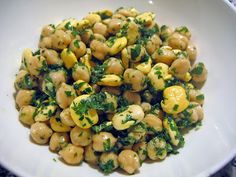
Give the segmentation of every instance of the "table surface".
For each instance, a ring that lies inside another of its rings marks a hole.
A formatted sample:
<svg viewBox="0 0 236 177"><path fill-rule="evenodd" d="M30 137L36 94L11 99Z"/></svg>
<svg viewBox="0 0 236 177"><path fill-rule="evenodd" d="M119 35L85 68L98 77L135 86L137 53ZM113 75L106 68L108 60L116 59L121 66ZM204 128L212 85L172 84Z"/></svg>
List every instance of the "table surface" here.
<svg viewBox="0 0 236 177"><path fill-rule="evenodd" d="M213 175L210 177L236 177L236 157L234 158L227 164L221 169ZM0 165L0 177L18 177L12 173ZM235 7L236 9L236 0L229 0L229 2L231 2Z"/></svg>

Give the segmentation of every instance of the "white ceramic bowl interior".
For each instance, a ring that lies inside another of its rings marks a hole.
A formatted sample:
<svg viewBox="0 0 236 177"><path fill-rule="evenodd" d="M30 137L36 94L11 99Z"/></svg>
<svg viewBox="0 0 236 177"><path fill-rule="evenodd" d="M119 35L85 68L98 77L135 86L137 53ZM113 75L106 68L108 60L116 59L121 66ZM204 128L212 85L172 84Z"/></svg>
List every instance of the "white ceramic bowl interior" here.
<svg viewBox="0 0 236 177"><path fill-rule="evenodd" d="M54 162L53 158L57 159L57 155L49 152L48 146L40 146L32 143L29 139L29 129L25 128L18 120L18 113L15 107L13 96L14 90L13 84L15 76L20 65L21 55L24 48L29 48L36 49L40 33L41 27L46 24L56 23L63 19L70 17L81 18L89 12L107 8L114 10L119 7L134 7L141 11L151 11L155 13L158 24L166 24L174 27L182 25L188 26L192 33L192 40L197 46L199 52L197 60L205 63L209 71L208 80L203 90L205 94L205 118L203 122L203 126L197 131L192 131L185 136L186 143L178 155L171 155L162 162L148 163L144 163L135 177L142 177L146 176L153 177L177 177L207 176L211 174L232 158L236 151L236 110L235 106L236 94L236 54L235 50L236 32L236 14L229 4L220 0L171 0L104 0L96 1L90 0L82 1L70 0L32 1L23 0L19 1L1 1L0 6L1 31L0 56L0 118L1 122L0 127L0 163L11 170L19 176L30 177L53 177L58 176L62 177L95 176L103 176L103 174L96 169L90 167L85 163L79 166L68 166L58 160ZM124 173L116 172L110 175L111 177L116 176L124 176Z"/></svg>

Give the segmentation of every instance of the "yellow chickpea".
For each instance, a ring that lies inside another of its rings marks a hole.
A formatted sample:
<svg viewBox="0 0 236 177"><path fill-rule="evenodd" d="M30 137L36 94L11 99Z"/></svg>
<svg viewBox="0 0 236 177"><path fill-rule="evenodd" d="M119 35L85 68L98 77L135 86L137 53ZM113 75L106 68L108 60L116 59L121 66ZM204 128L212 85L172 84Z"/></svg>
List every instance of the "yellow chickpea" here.
<svg viewBox="0 0 236 177"><path fill-rule="evenodd" d="M70 44L71 40L71 39L70 35L65 32L62 30L56 30L54 34L52 36L51 34L52 42L52 48L56 50L58 49L62 49L61 50L65 48Z"/></svg>
<svg viewBox="0 0 236 177"><path fill-rule="evenodd" d="M56 71L52 71L49 73L49 77L51 80L56 89L58 89L63 82L64 84L67 80L67 76L65 71L63 70L58 70Z"/></svg>
<svg viewBox="0 0 236 177"><path fill-rule="evenodd" d="M89 21L90 25L92 26L96 23L101 21L101 17L97 14L93 13L91 13L87 15L84 19Z"/></svg>
<svg viewBox="0 0 236 177"><path fill-rule="evenodd" d="M56 65L60 66L64 63L63 62L60 58L58 53L54 50L48 49L42 49L41 52L42 56L44 56L48 65Z"/></svg>
<svg viewBox="0 0 236 177"><path fill-rule="evenodd" d="M175 32L168 38L168 45L174 49L186 50L185 49L187 48L188 42L189 42L187 37L179 33Z"/></svg>
<svg viewBox="0 0 236 177"><path fill-rule="evenodd" d="M48 37L43 37L40 39L38 47L41 48L52 48L52 37L50 36L46 36Z"/></svg>
<svg viewBox="0 0 236 177"><path fill-rule="evenodd" d="M112 57L108 59L104 62L104 63L106 67L105 69L105 73L107 74L111 74L122 75L124 71L124 68L122 64L121 60L120 60L116 58Z"/></svg>
<svg viewBox="0 0 236 177"><path fill-rule="evenodd" d="M70 45L70 49L73 51L77 58L79 58L86 54L86 45L81 41L77 39L75 39L71 41Z"/></svg>
<svg viewBox="0 0 236 177"><path fill-rule="evenodd" d="M161 132L163 130L162 121L157 115L153 114L149 114L145 115L145 116L143 120L143 123L144 121L147 125L149 127L156 132Z"/></svg>
<svg viewBox="0 0 236 177"><path fill-rule="evenodd" d="M192 80L194 83L198 83L200 84L205 82L207 78L207 74L208 74L207 70L204 64L204 63L199 62L201 63L196 63L193 67L191 71L192 79Z"/></svg>
<svg viewBox="0 0 236 177"><path fill-rule="evenodd" d="M33 98L35 94L35 90L19 90L16 96L16 103L19 108L24 107L22 106L26 106L30 104L31 104Z"/></svg>
<svg viewBox="0 0 236 177"><path fill-rule="evenodd" d="M81 33L81 40L87 45L93 40L94 36L93 31L90 29L85 29L83 33L82 35Z"/></svg>
<svg viewBox="0 0 236 177"><path fill-rule="evenodd" d="M95 134L92 138L93 144L93 148L94 150L99 152L103 152L111 150L114 146L117 140L111 133L107 132L100 132L99 134Z"/></svg>
<svg viewBox="0 0 236 177"><path fill-rule="evenodd" d="M148 142L147 147L147 151L148 157L152 160L156 160L160 159L163 160L167 155L166 145L166 141L165 140L161 138L156 137L154 138Z"/></svg>
<svg viewBox="0 0 236 177"><path fill-rule="evenodd" d="M96 33L103 35L105 37L108 35L107 26L104 24L100 22L98 22L94 24L93 28L93 32Z"/></svg>
<svg viewBox="0 0 236 177"><path fill-rule="evenodd" d="M142 108L145 113L149 112L151 109L151 104L147 102L142 102L141 105Z"/></svg>
<svg viewBox="0 0 236 177"><path fill-rule="evenodd" d="M147 42L146 47L145 45L146 50L150 56L151 55L157 50L155 49L158 49L162 43L161 39L160 38L157 34L154 34Z"/></svg>
<svg viewBox="0 0 236 177"><path fill-rule="evenodd" d="M92 55L96 58L100 60L104 60L107 55L109 51L109 47L104 43L100 41L96 40L93 40L90 44L91 52L92 50Z"/></svg>
<svg viewBox="0 0 236 177"><path fill-rule="evenodd" d="M90 72L88 68L88 66L87 68L84 64L78 63L77 63L73 66L72 71L72 76L74 80L74 81L81 80L85 81L85 82L89 83L90 79Z"/></svg>
<svg viewBox="0 0 236 177"><path fill-rule="evenodd" d="M67 126L74 127L75 125L75 124L72 118L71 119L70 109L68 108L64 109L60 114L60 118L62 123Z"/></svg>
<svg viewBox="0 0 236 177"><path fill-rule="evenodd" d="M41 36L45 37L48 36L52 35L54 33L55 29L52 25L47 25L43 27L41 32Z"/></svg>
<svg viewBox="0 0 236 177"><path fill-rule="evenodd" d="M108 24L108 29L107 29L110 34L114 34L118 33L121 28L123 25L124 21L123 21L119 19L111 19Z"/></svg>
<svg viewBox="0 0 236 177"><path fill-rule="evenodd" d="M98 164L98 156L95 152L93 148L93 145L91 144L87 146L86 145L84 154L85 158L85 161L89 163L89 164L96 165Z"/></svg>
<svg viewBox="0 0 236 177"><path fill-rule="evenodd" d="M106 152L102 153L102 154L99 159L99 165L101 169L102 170L106 173L109 173L113 171L117 168L118 168L119 164L118 163L118 156L113 152ZM112 168L108 169L104 168L103 167L109 164L112 164Z"/></svg>
<svg viewBox="0 0 236 177"><path fill-rule="evenodd" d="M189 42L189 43L186 50L187 54L188 54L191 65L193 65L196 60L197 54L197 50L196 46Z"/></svg>
<svg viewBox="0 0 236 177"><path fill-rule="evenodd" d="M30 105L21 107L19 114L19 117L20 121L26 125L30 126L31 125L35 122L33 117L36 110L36 108L32 106L28 106Z"/></svg>
<svg viewBox="0 0 236 177"><path fill-rule="evenodd" d="M147 143L145 142L139 142L141 143L134 144L132 148L138 155L141 162L144 162L147 157Z"/></svg>
<svg viewBox="0 0 236 177"><path fill-rule="evenodd" d="M124 91L123 95L123 99L124 97L128 102L129 104L133 104L140 105L141 103L141 98L139 93L132 92L128 91Z"/></svg>
<svg viewBox="0 0 236 177"><path fill-rule="evenodd" d="M152 55L152 57L156 63L160 63L159 62L167 64L169 66L170 66L172 62L176 59L176 55L175 54L172 50L172 48L167 46L163 46L163 47L157 49Z"/></svg>
<svg viewBox="0 0 236 177"><path fill-rule="evenodd" d="M60 133L57 132L53 133L50 139L49 146L50 150L56 152L57 152L66 146L69 142L69 137L67 133Z"/></svg>
<svg viewBox="0 0 236 177"><path fill-rule="evenodd" d="M49 140L49 139L53 133L53 131L44 123L37 122L33 124L32 123L30 130L30 134L33 140L38 144L46 144Z"/></svg>

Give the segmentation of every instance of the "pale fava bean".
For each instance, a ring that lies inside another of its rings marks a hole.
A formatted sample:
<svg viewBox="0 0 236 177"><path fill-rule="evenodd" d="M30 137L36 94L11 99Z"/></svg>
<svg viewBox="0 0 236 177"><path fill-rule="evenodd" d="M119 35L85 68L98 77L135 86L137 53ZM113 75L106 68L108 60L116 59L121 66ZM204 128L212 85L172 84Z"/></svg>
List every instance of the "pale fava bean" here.
<svg viewBox="0 0 236 177"><path fill-rule="evenodd" d="M145 113L149 112L151 109L151 104L147 102L142 102L141 105L142 108Z"/></svg>
<svg viewBox="0 0 236 177"><path fill-rule="evenodd" d="M52 41L52 48L56 50L61 49L61 50L65 48L70 44L71 40L71 38L69 34L68 34L62 30L56 30L54 34L51 35Z"/></svg>
<svg viewBox="0 0 236 177"><path fill-rule="evenodd" d="M88 68L84 65L80 63L76 64L75 64L72 69L72 76L75 81L80 80L82 80L88 83L89 83L90 79L90 72Z"/></svg>
<svg viewBox="0 0 236 177"><path fill-rule="evenodd" d="M87 45L88 44L93 40L94 36L93 31L90 29L86 29L83 33L82 35L81 33L81 38L83 42Z"/></svg>
<svg viewBox="0 0 236 177"><path fill-rule="evenodd" d="M75 124L72 118L71 119L70 110L71 109L67 108L63 110L62 111L60 114L60 118L62 123L67 126L74 127L75 125Z"/></svg>
<svg viewBox="0 0 236 177"><path fill-rule="evenodd" d="M98 22L94 24L93 28L93 32L96 33L103 35L105 37L108 35L107 26L104 24L100 22Z"/></svg>
<svg viewBox="0 0 236 177"><path fill-rule="evenodd" d="M94 40L90 43L90 46L92 53L93 56L100 60L104 60L106 55L107 55L109 51L109 47L105 44L107 43L100 42L102 41Z"/></svg>
<svg viewBox="0 0 236 177"><path fill-rule="evenodd" d="M160 38L157 34L154 34L147 42L146 47L145 45L146 50L150 56L151 55L155 52L155 51L158 47L159 48L162 43L162 42Z"/></svg>
<svg viewBox="0 0 236 177"><path fill-rule="evenodd" d="M116 169L116 167L117 169L119 165L118 162L118 156L113 152L106 152L102 153L102 154L99 159L99 164L103 166L110 162L111 160L112 162L112 169L108 169L112 171Z"/></svg>
<svg viewBox="0 0 236 177"><path fill-rule="evenodd" d="M118 156L118 161L121 168L129 174L133 174L134 173L140 168L140 164L139 157L137 153L131 150L123 150Z"/></svg>
<svg viewBox="0 0 236 177"><path fill-rule="evenodd" d="M16 103L19 108L24 107L22 106L26 106L30 104L31 104L33 98L35 94L35 90L20 90L17 92L16 99Z"/></svg>
<svg viewBox="0 0 236 177"><path fill-rule="evenodd" d="M33 117L36 110L36 108L32 106L28 105L29 106L25 106L21 107L19 114L19 117L20 121L26 125L30 126L31 125L35 122Z"/></svg>
<svg viewBox="0 0 236 177"><path fill-rule="evenodd" d="M126 110L122 111L124 112L117 113L113 116L112 121L113 125L116 130L124 130L129 128L133 125L136 124L141 121L144 117L144 113L141 106L137 105L129 105Z"/></svg>
<svg viewBox="0 0 236 177"><path fill-rule="evenodd" d="M66 133L60 133L57 132L53 133L50 139L49 143L49 147L51 151L53 151L57 152L63 148L68 144L70 140L68 134Z"/></svg>
<svg viewBox="0 0 236 177"><path fill-rule="evenodd" d="M93 13L91 13L87 15L84 19L89 21L90 25L92 26L96 23L97 23L101 21L101 17L97 14Z"/></svg>
<svg viewBox="0 0 236 177"><path fill-rule="evenodd" d="M60 66L64 63L63 62L60 58L58 54L55 50L49 49L42 49L41 51L41 55L44 56L48 65L56 65Z"/></svg>
<svg viewBox="0 0 236 177"><path fill-rule="evenodd" d="M145 115L145 116L143 120L143 123L144 121L147 125L149 127L155 131L157 132L161 132L163 130L162 121L157 115L153 114L149 114Z"/></svg>
<svg viewBox="0 0 236 177"><path fill-rule="evenodd" d="M120 91L119 87L113 87L105 86L107 87L103 87L101 91L103 92L107 92L114 95L119 96L121 93L121 89Z"/></svg>
<svg viewBox="0 0 236 177"><path fill-rule="evenodd" d="M85 155L85 161L89 163L90 164L94 165L98 164L98 156L95 152L93 148L93 145L92 144L88 144L90 145L86 146L84 150L85 150L84 157Z"/></svg>
<svg viewBox="0 0 236 177"><path fill-rule="evenodd" d="M189 43L186 50L187 54L188 54L191 65L193 65L196 60L197 54L197 49L195 45L193 45L190 41Z"/></svg>
<svg viewBox="0 0 236 177"><path fill-rule="evenodd" d="M82 147L76 146L72 144L69 144L61 150L60 149L59 154L67 164L74 165L76 165L81 163L84 157L83 158L84 149Z"/></svg>
<svg viewBox="0 0 236 177"><path fill-rule="evenodd" d="M33 140L38 144L46 144L49 140L49 139L53 133L53 131L45 124L47 123L43 123L37 122L33 124L32 123L30 130L30 134Z"/></svg>
<svg viewBox="0 0 236 177"><path fill-rule="evenodd" d="M61 84L66 82L67 80L67 76L65 71L63 70L57 70L53 71L50 71L49 76L50 77L53 84L56 88L57 89L59 88Z"/></svg>
<svg viewBox="0 0 236 177"><path fill-rule="evenodd" d="M128 91L124 91L123 95L122 95L124 99L126 99L127 100L129 104L133 104L140 105L141 103L141 97L139 93L132 92Z"/></svg>
<svg viewBox="0 0 236 177"><path fill-rule="evenodd" d="M201 92L200 90L196 89L190 89L189 92L190 101L192 102L196 102L200 104L201 105L203 105L204 101L204 96Z"/></svg>
<svg viewBox="0 0 236 177"><path fill-rule="evenodd" d="M176 32L174 32L168 39L168 45L174 49L186 50L185 49L187 48L188 42L189 42L187 37Z"/></svg>
<svg viewBox="0 0 236 177"><path fill-rule="evenodd" d="M152 139L148 142L147 147L147 151L148 157L152 160L156 160L160 159L163 160L167 155L166 145L166 141L165 140L161 138L156 137Z"/></svg>
<svg viewBox="0 0 236 177"><path fill-rule="evenodd" d="M111 19L108 24L108 29L107 29L110 34L114 34L118 33L122 26L123 26L124 22L123 20L117 19Z"/></svg>
<svg viewBox="0 0 236 177"><path fill-rule="evenodd" d="M52 25L47 25L43 27L41 32L41 36L45 37L48 36L49 36L54 33L55 29Z"/></svg>
<svg viewBox="0 0 236 177"><path fill-rule="evenodd" d="M113 146L114 148L114 146L117 141L117 140L111 133L107 132L100 132L100 133L93 135L92 139L93 143L93 149L96 151L100 152L109 151Z"/></svg>
<svg viewBox="0 0 236 177"><path fill-rule="evenodd" d="M36 77L38 77L45 68L43 67L47 66L46 61L46 60L43 56L39 55L34 55L36 56L33 56L27 59L25 59L26 67L30 74Z"/></svg>
<svg viewBox="0 0 236 177"><path fill-rule="evenodd" d="M124 71L124 68L121 61L122 60L112 57L108 59L104 62L104 63L106 67L105 69L105 73L107 74L111 74L122 75Z"/></svg>
<svg viewBox="0 0 236 177"><path fill-rule="evenodd" d="M104 42L106 41L106 39L103 35L95 33L94 35L94 39L99 41Z"/></svg>
<svg viewBox="0 0 236 177"><path fill-rule="evenodd" d="M92 137L91 130L89 129L83 129L77 126L76 126L71 130L70 134L70 138L72 143L73 144L77 146L85 146L89 145L92 141Z"/></svg>
<svg viewBox="0 0 236 177"><path fill-rule="evenodd" d="M51 36L45 36L47 37L43 37L40 39L38 47L41 48L52 48L52 40L53 40Z"/></svg>
<svg viewBox="0 0 236 177"><path fill-rule="evenodd" d="M71 41L70 46L69 46L72 51L77 56L75 57L79 58L86 54L86 45L81 41L77 39L75 39Z"/></svg>
<svg viewBox="0 0 236 177"><path fill-rule="evenodd" d="M138 92L146 88L146 86L147 86L145 82L146 82L146 77L141 71L134 69L133 69L130 68L126 69L123 75L124 79L124 82L127 84L131 84L132 88L132 91Z"/></svg>
<svg viewBox="0 0 236 177"><path fill-rule="evenodd" d="M76 93L73 87L64 83L63 82L57 91L56 94L56 100L59 106L63 109L67 108L69 106L76 96Z"/></svg>
<svg viewBox="0 0 236 177"><path fill-rule="evenodd" d="M145 142L139 142L141 143L134 144L132 148L138 155L141 162L144 162L147 157L147 143Z"/></svg>

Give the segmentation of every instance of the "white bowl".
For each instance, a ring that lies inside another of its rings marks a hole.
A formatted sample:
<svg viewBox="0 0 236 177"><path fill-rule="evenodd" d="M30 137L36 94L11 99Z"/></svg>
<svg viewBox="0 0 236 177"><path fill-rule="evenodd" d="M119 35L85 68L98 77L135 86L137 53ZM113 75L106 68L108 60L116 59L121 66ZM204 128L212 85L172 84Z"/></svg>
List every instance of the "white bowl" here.
<svg viewBox="0 0 236 177"><path fill-rule="evenodd" d="M57 159L57 155L50 152L47 146L39 146L30 142L29 137L29 129L25 128L18 120L18 113L15 108L13 96L14 89L13 84L15 76L20 64L22 50L27 47L35 49L39 38L41 27L46 24L59 22L62 19L69 17L81 18L91 11L108 8L113 10L121 6L128 7L132 6L141 11L151 11L157 14L156 19L159 24L167 24L173 26L187 25L192 31L193 39L199 49L198 61L204 61L209 71L209 75L208 80L203 90L206 98L205 107L205 118L203 122L203 126L197 131L192 131L185 136L186 143L178 155L171 155L162 162L150 163L144 163L135 177L140 176L177 177L208 176L216 171L232 158L236 151L236 110L235 106L236 96L236 50L235 46L236 38L236 13L228 3L220 0L177 0L151 0L147 1L133 0L129 1L123 0L110 0L94 1L90 0L82 1L55 1L29 1L23 0L21 1L1 1L0 10L1 27L0 38L1 39L0 48L0 116L1 121L0 128L0 163L10 170L20 176L29 177L51 177L58 176L62 177L95 176L103 176L103 174L96 169L91 168L85 163L79 166L68 166L58 160L54 162L53 158ZM109 176L124 176L120 173L116 172Z"/></svg>

